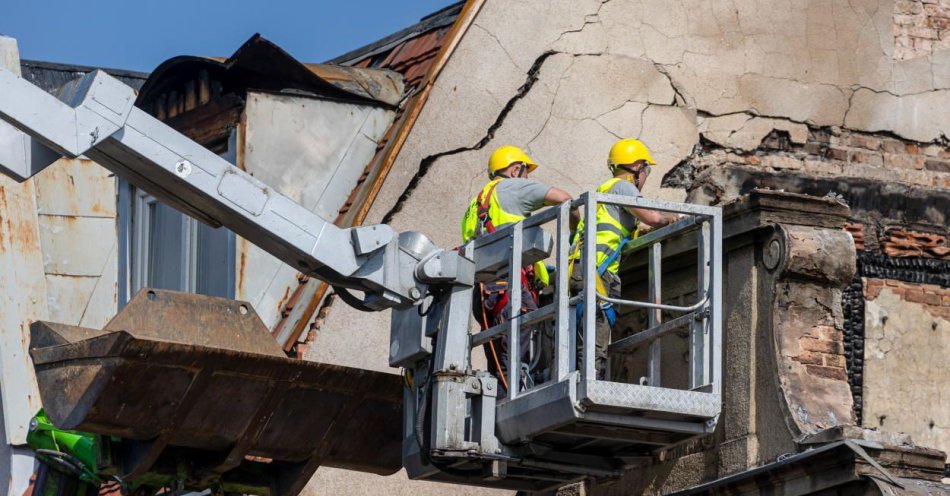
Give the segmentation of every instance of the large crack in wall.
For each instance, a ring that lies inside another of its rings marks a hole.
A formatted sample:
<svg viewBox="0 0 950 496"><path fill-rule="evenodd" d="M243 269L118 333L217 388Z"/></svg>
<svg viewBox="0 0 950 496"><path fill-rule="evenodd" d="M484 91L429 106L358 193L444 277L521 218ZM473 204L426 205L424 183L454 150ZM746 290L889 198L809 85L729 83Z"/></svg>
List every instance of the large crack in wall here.
<svg viewBox="0 0 950 496"><path fill-rule="evenodd" d="M403 205L429 171L432 166L441 158L454 155L468 151L480 150L493 140L496 132L504 123L508 115L514 108L518 101L525 97L538 80L538 74L547 59L558 52L549 51L544 53L536 59L527 72L524 83L520 86L514 96L509 99L496 118L486 131L484 136L471 146L461 147L427 156L420 161L418 171L412 178L409 183L392 208L382 217L382 223L389 223L396 214L401 210Z"/></svg>
<svg viewBox="0 0 950 496"><path fill-rule="evenodd" d="M950 106L950 50L939 50L907 60L895 60L892 5L885 0L807 0L799 3L780 0L709 2L698 0L526 0L518 2L488 0L440 75L368 218L427 233L439 246L458 245L458 222L467 204L485 182L485 164L492 148L505 144L522 145L541 166L531 177L577 194L597 188L609 175L604 163L610 146L619 137L639 137L650 146L659 162L645 189L646 196L716 204L759 187L845 197L870 240L898 225L921 232L946 233L950 200L950 122L944 117ZM364 366L372 360L385 363L387 322L338 307L321 331L313 348L338 346L358 318L365 329L380 327L378 343L367 347L363 341L348 362L337 348L333 362ZM659 483L670 489L695 482L684 470Z"/></svg>

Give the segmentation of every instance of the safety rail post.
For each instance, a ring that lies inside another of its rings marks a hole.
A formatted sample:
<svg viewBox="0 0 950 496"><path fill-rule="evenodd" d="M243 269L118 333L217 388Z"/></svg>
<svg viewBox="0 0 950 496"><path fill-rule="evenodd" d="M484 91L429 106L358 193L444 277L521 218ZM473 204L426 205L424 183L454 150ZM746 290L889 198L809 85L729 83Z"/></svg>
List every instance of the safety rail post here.
<svg viewBox="0 0 950 496"><path fill-rule="evenodd" d="M595 356L596 332L595 328L598 305L594 278L597 274L596 261L597 246L596 241L596 224L597 200L593 194L587 193L585 197L585 206L584 219L585 225L583 245L583 303L584 308L583 319L583 359L581 377L582 383L596 379Z"/></svg>
<svg viewBox="0 0 950 496"><path fill-rule="evenodd" d="M661 304L662 282L662 245L659 241L651 245L649 252L648 267L648 298L650 303ZM661 381L661 335L649 342L648 361L648 385L660 387ZM647 310L648 318L648 329L656 328L661 322L662 317L660 308L653 308Z"/></svg>
<svg viewBox="0 0 950 496"><path fill-rule="evenodd" d="M520 386L521 355L520 350L520 331L522 283L521 279L523 223L518 221L511 228L511 244L512 250L509 268L509 335L508 358L508 398L513 400L517 397Z"/></svg>
<svg viewBox="0 0 950 496"><path fill-rule="evenodd" d="M568 272L568 256L570 248L570 220L571 202L563 202L558 208L556 227L557 231L556 258L557 267L556 272L556 282L554 300L557 310L554 322L555 326L554 367L551 376L557 383L567 377L572 369L570 360L571 332L569 312L569 296L568 283L570 275Z"/></svg>
<svg viewBox="0 0 950 496"><path fill-rule="evenodd" d="M709 330L710 319L707 312L709 305L699 311L701 312L698 318L694 319L690 326L689 359L689 388L693 389L709 384L710 358L708 354L710 347L709 339L711 338ZM697 233L697 298L700 299L709 296L711 247L710 226L709 221L704 221Z"/></svg>
<svg viewBox="0 0 950 496"><path fill-rule="evenodd" d="M713 393L721 395L722 381L722 285L723 280L722 251L723 222L721 210L717 210L711 217L711 280L710 311L707 318L711 320L712 333L709 360L711 364L710 380L713 386Z"/></svg>

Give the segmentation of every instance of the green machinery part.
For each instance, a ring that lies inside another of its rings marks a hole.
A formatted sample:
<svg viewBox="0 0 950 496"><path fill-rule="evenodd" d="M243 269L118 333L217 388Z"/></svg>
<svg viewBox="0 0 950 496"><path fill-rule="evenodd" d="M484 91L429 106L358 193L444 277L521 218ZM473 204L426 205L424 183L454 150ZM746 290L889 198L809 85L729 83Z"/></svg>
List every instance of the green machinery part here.
<svg viewBox="0 0 950 496"><path fill-rule="evenodd" d="M80 496L95 495L103 481L98 475L100 459L100 436L86 433L58 429L50 423L44 411L41 411L32 419L26 441L40 462L40 467L36 475L33 494L40 496L53 496L66 494Z"/></svg>
<svg viewBox="0 0 950 496"><path fill-rule="evenodd" d="M31 421L26 441L40 462L33 491L34 496L95 496L104 483L119 483L124 494L144 495L179 485L194 491L211 488L215 494L249 494L267 496L272 494L273 476L269 471L269 464L247 460L226 478L191 479L188 466L191 459L202 454L192 451L174 449L149 471L130 481L121 480L115 474L120 473L121 460L117 458L122 450L119 446L125 441L118 437L101 435L57 428L50 421L44 411L40 410Z"/></svg>

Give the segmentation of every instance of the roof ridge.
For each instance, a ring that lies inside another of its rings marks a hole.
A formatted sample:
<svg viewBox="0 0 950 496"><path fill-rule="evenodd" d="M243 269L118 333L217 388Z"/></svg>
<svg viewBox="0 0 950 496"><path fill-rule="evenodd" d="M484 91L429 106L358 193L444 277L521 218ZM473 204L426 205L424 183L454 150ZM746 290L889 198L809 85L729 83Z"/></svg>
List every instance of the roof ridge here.
<svg viewBox="0 0 950 496"><path fill-rule="evenodd" d="M462 0L443 8L424 17L417 23L373 42L345 53L327 61L326 64L351 65L378 53L387 51L406 40L420 35L429 31L450 25L455 22L466 1Z"/></svg>

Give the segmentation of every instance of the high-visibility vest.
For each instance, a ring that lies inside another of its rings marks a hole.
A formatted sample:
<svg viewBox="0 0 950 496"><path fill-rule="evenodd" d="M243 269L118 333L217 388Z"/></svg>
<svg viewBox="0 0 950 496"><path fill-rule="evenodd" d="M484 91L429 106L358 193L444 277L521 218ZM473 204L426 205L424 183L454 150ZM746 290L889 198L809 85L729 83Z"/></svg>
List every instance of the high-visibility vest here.
<svg viewBox="0 0 950 496"><path fill-rule="evenodd" d="M498 200L496 186L505 178L496 178L487 184L477 196L473 198L465 215L462 220L461 226L463 243L466 243L472 239L483 234L489 233L505 225L523 220L525 217L505 211L501 206Z"/></svg>
<svg viewBox="0 0 950 496"><path fill-rule="evenodd" d="M496 178L487 184L479 194L473 198L462 220L461 227L463 243L466 243L472 239L481 235L493 232L497 229L505 225L523 220L524 216L507 212L501 206L498 200L496 186L505 178ZM537 262L534 267L535 282L543 286L549 285L549 275L545 265L541 262Z"/></svg>
<svg viewBox="0 0 950 496"><path fill-rule="evenodd" d="M596 266L599 267L613 255L615 251L622 248L621 243L623 239L632 237L632 231L626 227L617 219L610 215L606 204L599 204L596 213L597 228L596 237L597 248L596 259ZM621 178L611 178L600 186L596 191L600 193L608 193ZM582 219L577 228L576 246L580 246L584 238L584 220ZM620 257L616 255L606 269L615 274L619 271ZM576 249L571 257L579 258L580 250Z"/></svg>

